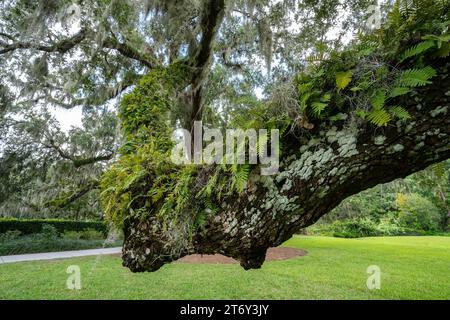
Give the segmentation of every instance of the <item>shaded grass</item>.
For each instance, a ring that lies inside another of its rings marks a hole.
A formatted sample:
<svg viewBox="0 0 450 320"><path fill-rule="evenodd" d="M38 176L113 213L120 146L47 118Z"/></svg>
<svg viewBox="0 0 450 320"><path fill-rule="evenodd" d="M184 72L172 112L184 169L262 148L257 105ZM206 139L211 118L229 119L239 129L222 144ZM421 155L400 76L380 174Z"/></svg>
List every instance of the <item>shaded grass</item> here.
<svg viewBox="0 0 450 320"><path fill-rule="evenodd" d="M121 266L121 259L114 257L92 257L53 261L0 265L0 299L7 299L450 299L450 237L408 237L345 239L318 237L295 237L284 245L307 250L309 255L284 261L274 261L266 263L261 270L244 271L237 265L214 265L172 264L164 267L157 273L133 274ZM66 270L69 265L80 265L82 276L82 290L72 291L66 289ZM367 275L366 270L369 265L378 265L381 269L382 275L381 290L368 290L366 286Z"/></svg>

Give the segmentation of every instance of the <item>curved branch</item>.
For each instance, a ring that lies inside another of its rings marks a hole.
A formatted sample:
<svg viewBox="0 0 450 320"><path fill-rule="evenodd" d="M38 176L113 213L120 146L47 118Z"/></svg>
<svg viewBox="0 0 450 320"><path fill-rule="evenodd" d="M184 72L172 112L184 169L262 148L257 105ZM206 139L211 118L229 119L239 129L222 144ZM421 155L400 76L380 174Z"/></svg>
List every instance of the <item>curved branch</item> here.
<svg viewBox="0 0 450 320"><path fill-rule="evenodd" d="M120 54L124 56L135 60L139 62L150 69L155 67L155 59L148 56L140 52L135 48L131 46L126 43L122 43L114 38L107 38L103 43L103 47L112 49L117 50Z"/></svg>
<svg viewBox="0 0 450 320"><path fill-rule="evenodd" d="M63 159L71 161L74 165L75 168L79 168L88 165L113 159L115 154L113 153L85 158L80 157L71 155L66 152L57 144L56 144L54 140L50 138L48 143L43 143L44 147L55 150L59 155Z"/></svg>
<svg viewBox="0 0 450 320"><path fill-rule="evenodd" d="M63 196L59 198L47 202L47 206L50 207L55 207L59 209L62 209L66 207L82 197L91 191L97 189L99 186L99 181L92 181L84 185L84 187L74 192L70 195L66 197Z"/></svg>
<svg viewBox="0 0 450 320"><path fill-rule="evenodd" d="M99 162L109 161L110 160L114 157L114 153L109 153L111 154L102 155L89 158L80 158L76 157L72 159L73 165L74 163L75 168L79 168L87 165L92 164Z"/></svg>
<svg viewBox="0 0 450 320"><path fill-rule="evenodd" d="M32 49L49 53L56 52L63 54L69 51L86 39L89 34L88 29L81 29L78 33L71 37L60 41L50 45L46 45L30 42L16 42L3 47L3 49L0 49L0 54L8 53L20 49ZM11 37L6 35L5 35L5 37Z"/></svg>
<svg viewBox="0 0 450 320"><path fill-rule="evenodd" d="M4 54L22 49L30 49L50 53L56 53L64 54L74 48L91 35L93 31L83 28L73 36L49 45L30 42L18 41L11 44L3 44L0 50L0 54ZM154 59L143 54L131 46L125 43L121 43L114 38L108 38L102 43L103 47L117 50L122 55L137 61L150 68L154 68ZM12 36L2 33L0 35L9 39L15 41Z"/></svg>

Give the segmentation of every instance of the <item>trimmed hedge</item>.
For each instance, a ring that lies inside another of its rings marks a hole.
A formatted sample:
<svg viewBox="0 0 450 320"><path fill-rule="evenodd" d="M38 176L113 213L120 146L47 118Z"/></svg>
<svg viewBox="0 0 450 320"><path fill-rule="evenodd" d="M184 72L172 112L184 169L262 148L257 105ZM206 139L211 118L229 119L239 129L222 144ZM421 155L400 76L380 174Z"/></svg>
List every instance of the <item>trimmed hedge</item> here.
<svg viewBox="0 0 450 320"><path fill-rule="evenodd" d="M57 231L62 234L66 231L80 231L88 229L94 229L102 233L106 238L109 229L106 223L102 222L90 222L78 221L55 219L24 219L4 218L0 218L0 234L9 231L17 230L21 231L23 235L25 235L41 233L43 225L50 225L56 228Z"/></svg>

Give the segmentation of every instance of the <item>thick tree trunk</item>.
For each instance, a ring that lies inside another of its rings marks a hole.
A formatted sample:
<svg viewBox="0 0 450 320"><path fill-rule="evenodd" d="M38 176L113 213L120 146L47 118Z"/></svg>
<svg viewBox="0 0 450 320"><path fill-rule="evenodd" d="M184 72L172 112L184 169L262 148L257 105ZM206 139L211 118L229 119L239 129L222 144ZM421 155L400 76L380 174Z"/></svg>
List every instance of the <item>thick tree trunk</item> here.
<svg viewBox="0 0 450 320"><path fill-rule="evenodd" d="M386 183L421 170L432 164L450 158L450 81L447 62L440 70L440 75L434 79L434 85L426 87L398 103L408 108L414 119L407 123L398 123L385 128L375 128L355 119L340 127L328 127L324 124L315 128L307 144L302 144L292 137L283 144L290 149L290 156L282 161L280 172L277 176L266 177L253 175L244 194L232 196L218 204L222 211L210 216L203 229L192 235L177 225L163 227L156 218L143 221L130 218L125 222L125 242L123 250L123 264L135 272L158 270L163 265L192 253L210 254L220 253L238 260L245 269L259 268L264 262L267 249L281 244L301 229L309 226L338 205L345 198L381 183Z"/></svg>

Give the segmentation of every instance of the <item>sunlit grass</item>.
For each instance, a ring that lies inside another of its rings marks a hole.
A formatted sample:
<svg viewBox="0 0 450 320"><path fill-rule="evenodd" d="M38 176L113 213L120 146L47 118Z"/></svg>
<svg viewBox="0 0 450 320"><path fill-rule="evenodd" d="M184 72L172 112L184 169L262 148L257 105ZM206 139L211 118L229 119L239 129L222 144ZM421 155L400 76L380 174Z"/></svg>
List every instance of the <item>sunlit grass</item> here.
<svg viewBox="0 0 450 320"><path fill-rule="evenodd" d="M93 257L64 260L0 265L0 299L7 299L450 299L450 237L406 237L351 239L343 239L319 237L295 237L284 245L308 250L307 256L284 261L267 262L261 270L244 271L237 265L209 265L175 264L168 265L155 273L133 274L127 269L122 267L120 257ZM81 269L82 289L77 292L66 289L66 281L68 277L66 270L69 265L78 265ZM368 290L366 284L368 276L367 269L371 264L381 267L381 290Z"/></svg>

